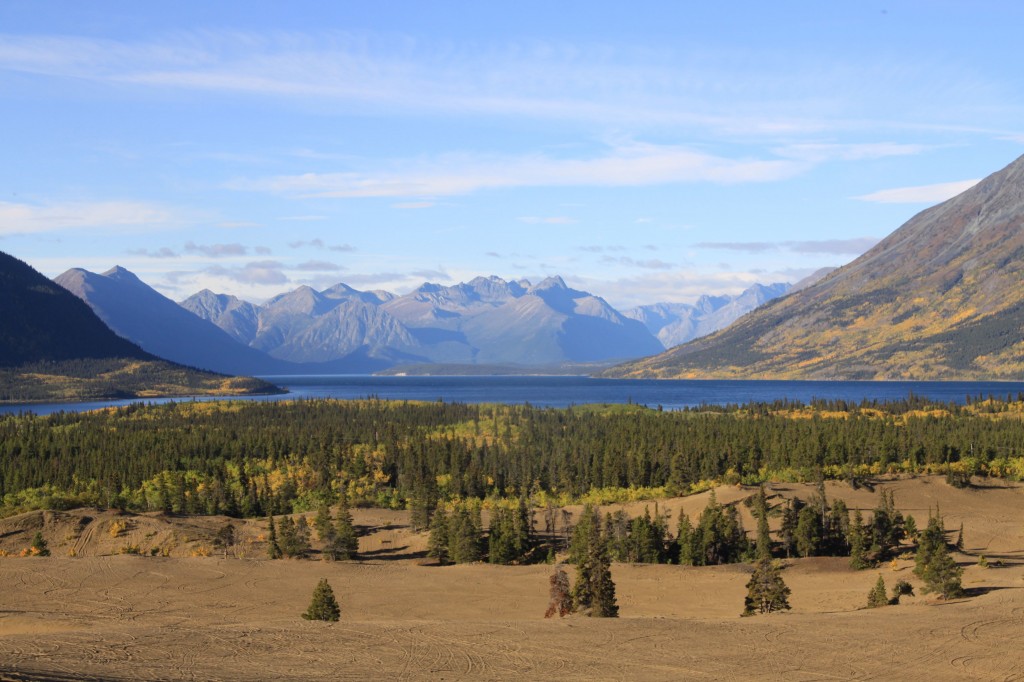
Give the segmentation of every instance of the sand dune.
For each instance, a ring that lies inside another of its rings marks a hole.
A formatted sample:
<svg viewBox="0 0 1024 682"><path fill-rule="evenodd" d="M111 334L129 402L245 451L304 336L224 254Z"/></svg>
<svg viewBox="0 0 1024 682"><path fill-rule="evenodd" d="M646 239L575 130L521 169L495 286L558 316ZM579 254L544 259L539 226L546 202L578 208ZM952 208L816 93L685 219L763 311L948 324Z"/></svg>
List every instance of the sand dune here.
<svg viewBox="0 0 1024 682"><path fill-rule="evenodd" d="M55 556L0 559L0 678L9 679L666 679L867 680L1024 679L1024 488L1018 485L956 491L935 478L893 481L897 505L923 522L937 503L951 528L964 524L966 598L945 603L920 594L895 607L862 609L879 572L890 586L901 577L920 587L909 560L867 571L850 571L846 559L818 558L791 561L783 575L792 590L792 612L740 619L749 566L691 567L615 564L620 619L606 620L577 617L544 621L550 566L420 565L425 536L409 533L404 512L355 509L356 523L368 529L360 548L374 558L352 563L262 559L262 520L239 523L241 557L188 556L207 545L224 519L118 515L94 510L24 515L0 521L0 547L12 553L42 527ZM318 578L327 576L341 604L342 622L330 625L300 619ZM878 493L829 484L829 494L870 511ZM707 497L659 501L659 506L697 516ZM174 544L167 557L112 554L128 543L144 551ZM1003 560L1005 567L984 569L976 565L978 553ZM778 485L776 494L807 496L810 486ZM724 487L716 493L723 502L751 492ZM109 527L120 520L126 526L113 535Z"/></svg>

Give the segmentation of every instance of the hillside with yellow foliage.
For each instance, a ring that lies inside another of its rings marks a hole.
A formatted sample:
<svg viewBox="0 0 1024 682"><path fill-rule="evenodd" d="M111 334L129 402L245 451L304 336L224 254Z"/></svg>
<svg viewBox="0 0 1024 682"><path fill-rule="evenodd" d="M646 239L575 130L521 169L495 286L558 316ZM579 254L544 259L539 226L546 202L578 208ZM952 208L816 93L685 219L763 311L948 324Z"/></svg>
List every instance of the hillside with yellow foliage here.
<svg viewBox="0 0 1024 682"><path fill-rule="evenodd" d="M1024 161L1024 156L960 195L917 215L865 254L810 287L764 305L718 333L675 348L660 355L615 367L605 375L619 377L884 380L1018 380L1024 377L1024 253Z"/></svg>

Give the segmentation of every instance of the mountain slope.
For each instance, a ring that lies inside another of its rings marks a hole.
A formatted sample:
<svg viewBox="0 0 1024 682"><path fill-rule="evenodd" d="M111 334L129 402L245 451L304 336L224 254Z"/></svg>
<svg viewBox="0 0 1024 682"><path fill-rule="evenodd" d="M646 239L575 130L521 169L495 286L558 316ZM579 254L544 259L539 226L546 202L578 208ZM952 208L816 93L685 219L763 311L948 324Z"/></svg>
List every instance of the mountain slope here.
<svg viewBox="0 0 1024 682"><path fill-rule="evenodd" d="M86 304L23 262L5 253L0 252L0 321L0 366L16 366L27 362L54 361L88 358L98 359L127 358L150 360L158 359L113 332L93 313Z"/></svg>
<svg viewBox="0 0 1024 682"><path fill-rule="evenodd" d="M118 266L100 275L78 268L67 271L55 279L57 283L86 302L104 322L119 334L134 341L153 354L186 365L231 374L270 374L280 370L282 366L271 358L236 341L215 325L198 317L157 292L127 270Z"/></svg>
<svg viewBox="0 0 1024 682"><path fill-rule="evenodd" d="M83 301L18 259L0 251L0 401L72 400L202 394L211 393L237 394L276 391L275 387L258 380L233 378L195 370L163 361L111 331Z"/></svg>
<svg viewBox="0 0 1024 682"><path fill-rule="evenodd" d="M956 197L920 213L859 258L804 289L772 301L719 332L656 356L610 370L612 376L852 379L1019 379L1024 377L1024 199L1024 161L1024 156Z"/></svg>
<svg viewBox="0 0 1024 682"><path fill-rule="evenodd" d="M651 333L655 334L665 348L670 348L699 337L705 336L727 326L740 317L768 301L783 295L791 289L789 283L775 283L768 285L755 284L736 296L701 296L695 304L673 303L661 303L637 307L623 312L625 316L642 322Z"/></svg>

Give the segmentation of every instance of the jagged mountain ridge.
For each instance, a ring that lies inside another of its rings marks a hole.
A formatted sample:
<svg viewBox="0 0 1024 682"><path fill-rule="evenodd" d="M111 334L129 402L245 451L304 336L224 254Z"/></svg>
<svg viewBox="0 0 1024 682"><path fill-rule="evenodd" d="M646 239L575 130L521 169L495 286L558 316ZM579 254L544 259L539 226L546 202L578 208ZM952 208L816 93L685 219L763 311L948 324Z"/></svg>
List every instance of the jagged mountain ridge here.
<svg viewBox="0 0 1024 682"><path fill-rule="evenodd" d="M787 293L792 286L788 283L775 283L767 285L755 284L736 296L716 296L702 295L695 304L673 303L664 303L642 306L623 311L624 316L641 321L651 333L655 334L663 346L667 349L722 329L752 310L771 300Z"/></svg>
<svg viewBox="0 0 1024 682"><path fill-rule="evenodd" d="M919 213L859 258L808 287L772 301L723 330L653 357L611 369L606 375L636 377L692 377L808 379L907 379L1020 380L1024 375L1024 207L1024 155L960 195Z"/></svg>
<svg viewBox="0 0 1024 682"><path fill-rule="evenodd" d="M401 297L383 292L361 292L341 283L320 292L306 286L274 297L261 306L243 308L237 299L204 291L180 303L183 308L219 326L240 341L280 359L296 362L325 361L356 346L367 349L370 355L396 363L500 363L534 365L615 360L650 354L661 349L655 339L638 323L623 316L599 297L567 287L560 277L551 277L534 286L527 281L509 282L493 275L450 286L428 283Z"/></svg>

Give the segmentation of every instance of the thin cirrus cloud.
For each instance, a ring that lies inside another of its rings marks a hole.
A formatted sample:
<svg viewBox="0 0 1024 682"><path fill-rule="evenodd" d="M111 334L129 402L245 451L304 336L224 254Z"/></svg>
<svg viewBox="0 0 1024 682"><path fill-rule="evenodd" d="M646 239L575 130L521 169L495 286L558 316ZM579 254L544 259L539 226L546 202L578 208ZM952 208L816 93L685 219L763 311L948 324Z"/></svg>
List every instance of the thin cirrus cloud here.
<svg viewBox="0 0 1024 682"><path fill-rule="evenodd" d="M218 258L242 256L247 255L249 251L248 247L238 243L218 244L201 245L190 241L185 244L184 251L189 254L198 255L202 255L211 258Z"/></svg>
<svg viewBox="0 0 1024 682"><path fill-rule="evenodd" d="M284 284L290 281L284 271L285 265L281 262L268 260L248 263L242 266L236 267L212 266L203 270L206 274L230 279L240 283L261 285L270 284Z"/></svg>
<svg viewBox="0 0 1024 682"><path fill-rule="evenodd" d="M601 261L608 264L622 265L629 267L634 267L653 270L668 270L674 268L674 264L663 261L659 259L645 259L639 260L624 256L618 257L608 256L604 256Z"/></svg>
<svg viewBox="0 0 1024 682"><path fill-rule="evenodd" d="M860 255L879 242L879 239L874 237L861 237L849 239L815 240L771 242L703 242L694 244L694 248L737 251L749 253L760 253L783 250L799 253L809 254Z"/></svg>
<svg viewBox="0 0 1024 682"><path fill-rule="evenodd" d="M175 258L179 257L179 254L169 247L161 247L158 249L148 249L144 248L128 250L126 253L130 255L139 256L148 258L161 259Z"/></svg>
<svg viewBox="0 0 1024 682"><path fill-rule="evenodd" d="M766 50L734 44L715 49L652 50L641 46L535 41L497 44L453 50L449 43L426 40L411 41L371 32L259 32L207 30L177 33L151 40L120 40L50 35L0 35L0 69L142 87L323 101L412 114L437 111L468 115L529 116L538 118L697 127L741 134L784 134L864 127L873 112L917 104L924 99L951 102L964 92L974 93L979 105L992 104L977 74L948 63L904 64L895 69L886 54L861 54L855 63L821 60L818 52ZM920 122L870 122L910 127ZM835 83L845 84L836 94Z"/></svg>
<svg viewBox="0 0 1024 682"><path fill-rule="evenodd" d="M854 198L862 201L891 204L914 203L938 203L951 198L969 189L978 183L980 179L967 180L919 186L915 186L882 190L859 196Z"/></svg>
<svg viewBox="0 0 1024 682"><path fill-rule="evenodd" d="M85 228L121 231L144 227L171 227L178 223L178 217L170 210L162 206L140 202L122 201L108 201L106 202L56 203L41 205L22 203L0 202L0 235L33 234Z"/></svg>
<svg viewBox="0 0 1024 682"><path fill-rule="evenodd" d="M319 238L315 238L311 240L300 240L289 242L288 245L290 248L295 249L306 247L312 247L317 249L338 252L354 252L356 248L348 244L342 244L334 245L328 244L323 240Z"/></svg>
<svg viewBox="0 0 1024 682"><path fill-rule="evenodd" d="M297 265L295 269L300 271L309 272L335 272L345 270L343 266L326 261L311 260Z"/></svg>
<svg viewBox="0 0 1024 682"><path fill-rule="evenodd" d="M778 181L793 177L808 167L805 161L789 159L726 158L692 150L685 147L634 142L615 146L602 155L591 158L555 158L541 154L503 157L460 154L445 155L425 164L421 161L399 162L400 170L373 172L311 173L255 179L237 179L226 185L233 190L260 191L307 198L350 198L444 196L467 194L482 190L523 187L586 186L637 186L689 182L709 182L723 184Z"/></svg>

